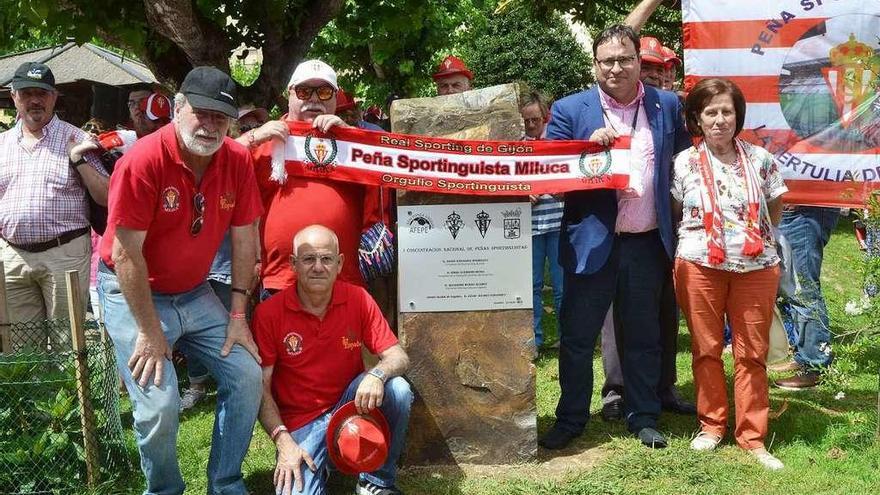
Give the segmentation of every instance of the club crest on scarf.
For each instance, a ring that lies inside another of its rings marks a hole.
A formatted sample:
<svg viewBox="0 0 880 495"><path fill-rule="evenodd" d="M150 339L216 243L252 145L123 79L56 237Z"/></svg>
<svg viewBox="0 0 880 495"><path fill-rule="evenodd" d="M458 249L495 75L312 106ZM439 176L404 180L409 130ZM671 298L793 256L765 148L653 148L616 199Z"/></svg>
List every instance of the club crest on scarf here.
<svg viewBox="0 0 880 495"><path fill-rule="evenodd" d="M316 137L313 133L306 136L304 143L304 153L307 160L306 167L313 172L323 174L331 174L336 167L336 159L338 150L336 141L332 136L324 138Z"/></svg>

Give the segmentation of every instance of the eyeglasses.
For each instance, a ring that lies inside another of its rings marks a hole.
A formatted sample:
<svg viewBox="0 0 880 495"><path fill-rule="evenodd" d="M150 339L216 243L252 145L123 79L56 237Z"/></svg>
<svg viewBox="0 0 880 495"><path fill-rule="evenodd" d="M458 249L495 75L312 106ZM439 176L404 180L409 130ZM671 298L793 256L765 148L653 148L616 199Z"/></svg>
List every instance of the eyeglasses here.
<svg viewBox="0 0 880 495"><path fill-rule="evenodd" d="M596 62L603 70L607 71L613 69L615 64L619 64L622 68L627 69L633 67L635 63L637 57L635 55L626 56L613 58L609 58L598 60L597 58Z"/></svg>
<svg viewBox="0 0 880 495"><path fill-rule="evenodd" d="M299 100L309 100L313 94L317 94L318 99L321 101L326 101L331 99L336 92L331 85L323 85L318 87L298 86L294 88L294 92Z"/></svg>
<svg viewBox="0 0 880 495"><path fill-rule="evenodd" d="M319 262L324 266L331 266L338 261L338 255L305 255L300 257L296 257L296 262L297 262L310 267L314 265Z"/></svg>
<svg viewBox="0 0 880 495"><path fill-rule="evenodd" d="M206 208L206 201L204 196L201 192L194 194L193 201L193 208L194 218L192 222L190 232L192 236L197 236L202 230L204 222L204 216Z"/></svg>
<svg viewBox="0 0 880 495"><path fill-rule="evenodd" d="M537 118L528 118L524 119L524 124L528 126L536 126L543 122L544 118L539 118L535 117Z"/></svg>

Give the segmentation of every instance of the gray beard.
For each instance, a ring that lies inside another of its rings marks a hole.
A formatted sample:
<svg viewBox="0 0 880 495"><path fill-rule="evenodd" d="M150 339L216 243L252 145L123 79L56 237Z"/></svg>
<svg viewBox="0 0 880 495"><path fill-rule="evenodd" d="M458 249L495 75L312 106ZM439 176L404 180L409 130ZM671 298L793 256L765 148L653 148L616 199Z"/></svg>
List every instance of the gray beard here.
<svg viewBox="0 0 880 495"><path fill-rule="evenodd" d="M217 152L223 143L223 139L219 139L216 144L208 145L200 143L197 139L194 133L190 133L182 129L180 131L184 145L189 152L195 155L204 157L212 155Z"/></svg>

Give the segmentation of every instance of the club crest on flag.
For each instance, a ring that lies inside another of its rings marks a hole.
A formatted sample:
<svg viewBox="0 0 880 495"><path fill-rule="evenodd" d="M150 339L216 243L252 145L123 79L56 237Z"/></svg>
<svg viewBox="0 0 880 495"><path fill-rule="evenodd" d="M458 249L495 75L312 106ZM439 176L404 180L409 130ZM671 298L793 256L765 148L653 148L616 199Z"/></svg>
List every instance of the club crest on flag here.
<svg viewBox="0 0 880 495"><path fill-rule="evenodd" d="M306 166L310 171L318 173L327 174L331 173L335 168L335 161L338 150L336 141L333 137L319 138L310 134L305 137L304 146L304 151L307 161Z"/></svg>
<svg viewBox="0 0 880 495"><path fill-rule="evenodd" d="M880 75L880 57L876 56L871 46L858 41L854 33L850 33L848 41L831 49L829 56L831 67L822 67L822 72L836 105L842 127L848 128L862 105L876 95L878 75Z"/></svg>
<svg viewBox="0 0 880 495"><path fill-rule="evenodd" d="M851 13L819 20L801 35L786 54L779 73L778 102L785 124L793 131L793 135L818 150L842 153L860 152L874 147L872 140L865 139L865 128L875 119L871 106L878 96L878 83L880 79L880 47L876 35L880 27L880 16L862 13ZM763 145L769 149L784 150L796 144L782 141L783 135L778 134L775 141ZM773 116L767 115L766 120L771 120ZM752 118L758 118L754 112Z"/></svg>

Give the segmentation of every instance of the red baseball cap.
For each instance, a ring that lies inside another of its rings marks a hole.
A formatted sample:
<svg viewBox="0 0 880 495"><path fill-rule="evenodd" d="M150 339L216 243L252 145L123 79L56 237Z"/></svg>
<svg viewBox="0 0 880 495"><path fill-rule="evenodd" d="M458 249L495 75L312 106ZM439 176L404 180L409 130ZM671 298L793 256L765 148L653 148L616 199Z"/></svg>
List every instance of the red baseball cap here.
<svg viewBox="0 0 880 495"><path fill-rule="evenodd" d="M169 98L159 93L152 93L146 98L140 100L139 105L140 110L146 115L149 120L156 121L163 119L170 119L172 114L171 105Z"/></svg>
<svg viewBox="0 0 880 495"><path fill-rule="evenodd" d="M663 45L656 38L647 36L640 39L640 57L643 63L651 63L661 65L666 65L662 52Z"/></svg>
<svg viewBox="0 0 880 495"><path fill-rule="evenodd" d="M338 114L342 112L356 108L357 105L353 98L349 95L340 87L337 92L337 104L336 108L335 113Z"/></svg>
<svg viewBox="0 0 880 495"><path fill-rule="evenodd" d="M432 76L434 80L441 78L458 74L464 75L467 79L472 80L473 78L473 74L462 60L452 55L449 55L441 62L436 71Z"/></svg>
<svg viewBox="0 0 880 495"><path fill-rule="evenodd" d="M390 443L390 430L387 422L380 410L376 408L366 414L358 414L354 401L350 401L333 413L329 422L326 435L326 443L330 460L340 472L351 475L376 471L386 462Z"/></svg>
<svg viewBox="0 0 880 495"><path fill-rule="evenodd" d="M670 48L665 46L661 46L661 53L666 64L669 65L675 64L676 65L681 65L682 63L681 59L677 55L674 50Z"/></svg>

